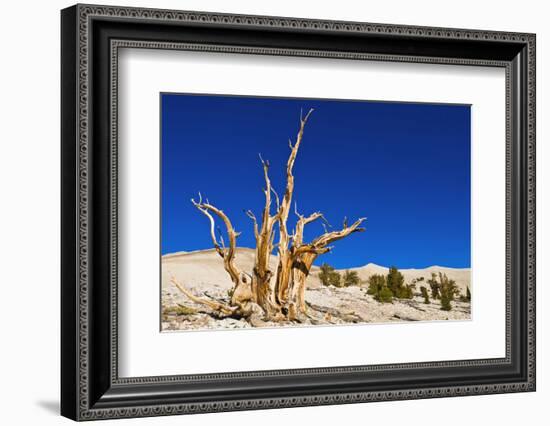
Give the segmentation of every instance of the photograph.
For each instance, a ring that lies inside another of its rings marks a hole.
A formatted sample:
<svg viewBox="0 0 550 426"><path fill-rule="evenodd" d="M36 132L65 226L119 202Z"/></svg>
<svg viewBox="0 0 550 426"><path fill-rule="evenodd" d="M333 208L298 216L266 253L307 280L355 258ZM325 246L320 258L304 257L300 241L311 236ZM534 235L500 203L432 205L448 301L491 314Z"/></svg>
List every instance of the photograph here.
<svg viewBox="0 0 550 426"><path fill-rule="evenodd" d="M160 327L162 332L259 328L470 320L476 283L471 283L471 105L462 104L241 96L230 94L160 93L161 172Z"/></svg>

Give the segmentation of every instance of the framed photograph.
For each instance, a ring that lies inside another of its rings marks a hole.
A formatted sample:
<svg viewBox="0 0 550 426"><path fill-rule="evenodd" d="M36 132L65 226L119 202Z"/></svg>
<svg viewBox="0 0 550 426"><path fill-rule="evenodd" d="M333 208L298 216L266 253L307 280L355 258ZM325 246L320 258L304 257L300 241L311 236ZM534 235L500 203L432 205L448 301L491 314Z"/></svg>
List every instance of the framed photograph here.
<svg viewBox="0 0 550 426"><path fill-rule="evenodd" d="M61 11L62 87L62 368L61 413L74 420L84 420L530 391L535 391L535 34L517 33L84 5L77 5Z"/></svg>

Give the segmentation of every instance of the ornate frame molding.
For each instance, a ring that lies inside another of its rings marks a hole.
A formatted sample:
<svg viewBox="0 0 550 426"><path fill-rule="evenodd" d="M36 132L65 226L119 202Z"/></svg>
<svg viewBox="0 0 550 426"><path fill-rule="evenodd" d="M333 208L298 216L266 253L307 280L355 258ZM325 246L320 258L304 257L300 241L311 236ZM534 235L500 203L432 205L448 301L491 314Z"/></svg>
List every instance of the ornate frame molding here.
<svg viewBox="0 0 550 426"><path fill-rule="evenodd" d="M75 179L71 186L62 189L75 192L64 199L64 209L75 214L74 229L66 229L66 237L77 240L63 254L63 263L73 262L75 277L63 278L63 292L73 292L75 306L68 308L67 299L63 301L63 322L73 321L72 328L64 326L63 351L66 357L76 356L62 380L62 414L81 420L268 408L439 397L526 391L535 390L535 38L533 34L362 23L132 8L78 5L64 11L64 72L74 74L74 85L62 88L65 92L63 111L68 118L67 108L74 109L74 131L66 129L62 146L73 148L63 160L65 172ZM346 59L493 66L506 68L507 139L506 286L506 359L495 359L353 367L330 367L317 369L215 374L194 376L170 376L120 379L117 373L117 167L117 91L118 49L130 47L224 52L241 54L294 55ZM93 107L92 54L92 25L95 20L149 24L205 25L262 30L272 29L297 33L312 31L316 33L366 35L431 40L504 43L526 50L522 58L526 74L522 81L515 81L518 64L512 60L371 53L271 47L261 47L131 39L111 39L109 47L110 137L110 295L109 341L111 346L108 387L116 391L131 386L152 386L234 379L334 374L427 368L468 367L511 364L512 348L512 297L517 295L512 286L513 229L512 210L518 206L525 212L525 239L520 247L525 253L526 281L524 285L525 308L525 373L520 380L492 384L440 386L389 390L325 393L295 396L275 396L264 398L242 398L200 402L120 403L113 397L104 401L96 395L98 391L90 388L92 377L98 370L89 363L93 349L89 344L95 337L90 328L96 314L91 315L91 270L93 261L91 225L94 208L91 150L91 116ZM524 117L520 120L525 124L524 158L516 159L512 150L512 140L519 130L510 124L519 107ZM525 168L524 199L514 199L512 181L518 171L514 162L521 160ZM513 99L519 90L525 90L525 105L515 105ZM75 398L67 396L71 392L76 393ZM70 102L73 93L77 102Z"/></svg>

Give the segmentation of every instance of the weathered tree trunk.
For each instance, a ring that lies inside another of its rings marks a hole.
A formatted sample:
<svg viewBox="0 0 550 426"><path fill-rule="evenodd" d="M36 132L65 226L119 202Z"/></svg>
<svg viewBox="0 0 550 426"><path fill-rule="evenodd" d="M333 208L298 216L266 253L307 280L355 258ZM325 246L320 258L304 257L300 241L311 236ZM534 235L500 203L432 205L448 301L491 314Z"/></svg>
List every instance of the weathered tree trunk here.
<svg viewBox="0 0 550 426"><path fill-rule="evenodd" d="M294 144L289 140L290 153L286 169L286 188L282 202L272 187L269 175L269 163L260 157L263 168L265 184L265 201L260 225L252 211L248 210L246 214L252 219L256 244L254 267L250 273L240 271L234 263L238 233L234 229L228 217L225 213L208 202L204 202L199 193L199 201L191 200L195 207L209 218L211 239L217 252L223 260L224 267L234 284L232 296L229 304L196 296L187 290L172 276L172 282L188 297L193 301L207 306L218 315L248 317L254 312L254 306L260 306L266 321L304 321L308 318L305 300L306 281L312 266L317 257L331 250L330 244L355 232L364 231L360 226L364 218L359 219L349 227L345 221L342 230L329 232L322 214L317 212L307 216L300 215L295 207L295 212L298 218L294 232L291 236L288 231L287 223L294 190L294 181L293 168L303 136L305 126L312 110L304 117L300 119L300 127ZM318 219L324 220L325 233L308 243L304 243L303 238L304 226ZM226 247L222 236L216 237L214 215L224 222L230 246ZM271 270L270 261L274 247L275 225L278 225L279 237L277 245L278 264L275 273ZM276 211L271 215L272 193L276 201Z"/></svg>
<svg viewBox="0 0 550 426"><path fill-rule="evenodd" d="M283 306L287 304L292 268L293 258L289 248L290 240L287 225L294 189L294 179L293 170L297 155L303 136L305 126L312 111L311 109L305 117L300 119L300 126L294 146L290 140L289 145L291 152L287 161L286 176L287 179L285 193L280 207L278 216L279 234L278 252L279 258L275 287L277 302Z"/></svg>
<svg viewBox="0 0 550 426"><path fill-rule="evenodd" d="M277 200L277 207L279 207L278 197L271 185L269 174L269 162L265 161L260 157L263 167L265 183L264 193L265 195L265 203L262 216L262 222L261 227L258 232L258 226L254 214L250 211L247 213L254 221L256 245L255 262L253 270L253 286L256 296L256 300L258 304L264 311L267 319L273 319L278 320L282 319L280 307L277 303L272 282L273 272L270 268L270 264L271 254L273 250L274 228L279 216L279 211L275 215L271 215L271 197L272 191L275 195Z"/></svg>
<svg viewBox="0 0 550 426"><path fill-rule="evenodd" d="M319 213L315 213L308 217L299 216L292 250L294 257L292 266L293 270L293 278L289 311L292 315L294 320L299 320L307 316L305 298L306 281L313 263L319 255L329 252L333 248L328 245L355 232L361 232L365 229L360 227L365 218L361 218L349 227L345 222L343 227L340 231L327 232L314 240L308 244L302 243L303 237L303 226L323 216Z"/></svg>

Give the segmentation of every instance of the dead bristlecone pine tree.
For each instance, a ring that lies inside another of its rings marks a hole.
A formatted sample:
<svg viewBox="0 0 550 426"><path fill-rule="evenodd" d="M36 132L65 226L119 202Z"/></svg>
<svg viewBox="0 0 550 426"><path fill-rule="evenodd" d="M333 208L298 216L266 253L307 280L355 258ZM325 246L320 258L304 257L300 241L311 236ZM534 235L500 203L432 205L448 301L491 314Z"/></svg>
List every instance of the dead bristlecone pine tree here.
<svg viewBox="0 0 550 426"><path fill-rule="evenodd" d="M258 220L252 211L248 210L246 214L252 221L256 243L254 267L251 271L242 271L234 263L239 233L235 231L230 219L223 211L206 200L199 194L198 200L192 199L193 205L209 219L211 238L216 251L223 260L223 264L233 283L230 302L199 297L191 293L172 275L171 280L178 289L194 302L208 306L219 318L227 316L245 318L260 315L264 321L282 322L287 321L303 322L309 318L305 301L306 280L313 264L317 257L332 250L330 244L353 233L365 230L360 226L366 218L360 218L349 226L345 220L341 230L329 231L323 215L318 211L307 216L299 214L295 204L294 213L298 216L293 234L289 233L287 223L291 207L295 184L293 170L299 149L302 142L305 126L313 110L310 110L305 117L300 117L300 126L295 142L289 141L290 153L286 167L286 187L284 195L281 200L271 185L269 174L269 163L260 157L265 183L264 193L265 199L262 215ZM304 227L317 220L323 220L325 233L309 242L304 242ZM224 223L228 240L226 245L222 236L216 237L216 219ZM276 247L278 260L276 271L270 268L269 260ZM276 207L272 208L272 195ZM274 242L277 229L278 242Z"/></svg>

